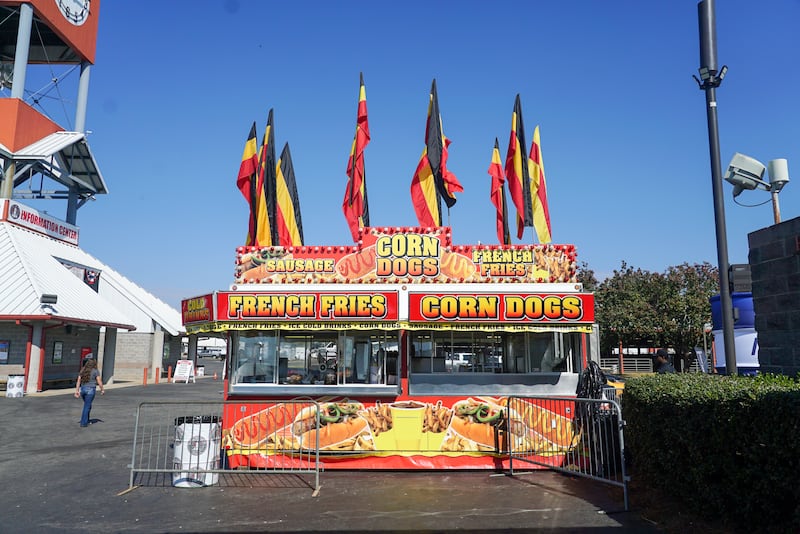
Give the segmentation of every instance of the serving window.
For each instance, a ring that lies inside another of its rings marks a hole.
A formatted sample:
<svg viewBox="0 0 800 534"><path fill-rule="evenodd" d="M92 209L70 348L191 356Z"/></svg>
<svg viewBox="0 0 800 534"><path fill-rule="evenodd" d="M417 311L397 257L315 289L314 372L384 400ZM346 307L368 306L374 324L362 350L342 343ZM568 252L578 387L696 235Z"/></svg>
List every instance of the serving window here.
<svg viewBox="0 0 800 534"><path fill-rule="evenodd" d="M380 386L398 384L398 332L377 330L317 331L275 330L231 332L232 355L230 365L230 382L232 386L248 384L299 386Z"/></svg>
<svg viewBox="0 0 800 534"><path fill-rule="evenodd" d="M444 331L440 332L420 331L411 333L410 344L409 370L411 374L451 374L474 373L520 374L564 372L573 373L580 368L580 356L583 350L584 336L579 332L548 331L544 332L474 332Z"/></svg>

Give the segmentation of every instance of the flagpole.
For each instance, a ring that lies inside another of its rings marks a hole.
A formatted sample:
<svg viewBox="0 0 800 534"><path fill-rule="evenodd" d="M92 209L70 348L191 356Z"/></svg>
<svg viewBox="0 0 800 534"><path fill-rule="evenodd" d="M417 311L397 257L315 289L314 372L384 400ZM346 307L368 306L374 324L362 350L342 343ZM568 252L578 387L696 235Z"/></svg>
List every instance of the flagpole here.
<svg viewBox="0 0 800 534"><path fill-rule="evenodd" d="M502 207L503 229L503 245L511 245L510 229L508 225L507 212L506 198L505 191L505 183L501 183Z"/></svg>

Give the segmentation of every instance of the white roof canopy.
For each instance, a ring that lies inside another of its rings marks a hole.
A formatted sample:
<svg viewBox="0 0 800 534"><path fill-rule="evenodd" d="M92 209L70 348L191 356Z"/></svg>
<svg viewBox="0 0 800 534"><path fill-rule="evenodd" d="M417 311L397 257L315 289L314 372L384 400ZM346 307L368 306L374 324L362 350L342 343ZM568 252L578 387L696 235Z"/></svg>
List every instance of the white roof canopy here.
<svg viewBox="0 0 800 534"><path fill-rule="evenodd" d="M14 198L43 199L66 199L70 189L75 191L81 199L85 200L98 194L108 194L108 189L89 147L84 134L80 132L60 131L51 134L15 152L0 144L0 160L13 160L17 163L14 178ZM47 178L67 188L66 190L44 190L40 184L38 189L33 189L33 180L28 190L16 188L37 174L41 174Z"/></svg>

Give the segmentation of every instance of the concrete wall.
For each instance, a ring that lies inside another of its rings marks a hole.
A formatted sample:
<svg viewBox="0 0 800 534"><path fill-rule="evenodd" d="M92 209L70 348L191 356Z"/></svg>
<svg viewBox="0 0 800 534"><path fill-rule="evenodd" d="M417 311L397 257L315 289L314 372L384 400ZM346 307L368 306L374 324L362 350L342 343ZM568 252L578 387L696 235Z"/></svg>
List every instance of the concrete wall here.
<svg viewBox="0 0 800 534"><path fill-rule="evenodd" d="M755 327L758 335L760 371L764 373L785 374L794 377L800 370L800 218L795 218L752 233L748 235L753 300L755 316Z"/></svg>
<svg viewBox="0 0 800 534"><path fill-rule="evenodd" d="M76 377L80 369L81 351L84 347L89 348L101 365L104 381L108 383L112 377L114 381L142 381L144 369L148 369L148 381L154 380L155 367L160 368L162 377L166 376L170 366L174 369L177 361L181 356L181 337L163 333L163 347L160 342L155 343L155 333L118 331L116 348L113 361L104 361L105 334L96 327L86 326L74 326L69 328L59 326L44 329L44 356L42 366L44 379ZM0 364L0 382L5 382L9 374L24 374L24 369L27 347L31 334L31 329L8 321L0 321L0 340L10 342L10 350L7 362ZM61 362L53 362L53 350L57 341L61 343Z"/></svg>
<svg viewBox="0 0 800 534"><path fill-rule="evenodd" d="M117 339L114 376L114 381L142 381L144 368L149 369L151 357L150 352L152 333L117 331ZM100 345L103 346L103 338Z"/></svg>
<svg viewBox="0 0 800 534"><path fill-rule="evenodd" d="M8 365L24 365L25 361L27 345L30 337L30 328L25 326L17 325L9 322L7 323L0 323L0 340L6 341L10 342L9 353L7 361L2 363ZM3 364L0 364L1 369Z"/></svg>
<svg viewBox="0 0 800 534"><path fill-rule="evenodd" d="M57 378L76 377L80 370L81 358L81 352L84 348L90 350L94 358L97 358L99 328L86 326L79 327L73 326L69 328L62 326L45 329L44 340L45 355L43 365L44 372L43 376L45 380L49 378ZM56 341L61 343L62 353L60 362L53 362L53 352Z"/></svg>
<svg viewBox="0 0 800 534"><path fill-rule="evenodd" d="M8 359L4 362L0 362L0 382L4 382L10 374L23 374L26 355L27 346L30 336L31 329L27 327L8 322L4 322L0 324L0 340L10 342Z"/></svg>
<svg viewBox="0 0 800 534"><path fill-rule="evenodd" d="M163 341L164 347L158 346L154 347L154 332L137 332L117 331L117 339L114 372L114 381L133 381L142 382L145 367L148 371L148 381L154 380L154 369L157 365L161 371L161 375L165 377L169 366L175 367L175 363L181 354L181 338L171 336L165 333ZM157 359L153 351L158 351L159 355ZM100 346L103 347L103 340L101 336Z"/></svg>

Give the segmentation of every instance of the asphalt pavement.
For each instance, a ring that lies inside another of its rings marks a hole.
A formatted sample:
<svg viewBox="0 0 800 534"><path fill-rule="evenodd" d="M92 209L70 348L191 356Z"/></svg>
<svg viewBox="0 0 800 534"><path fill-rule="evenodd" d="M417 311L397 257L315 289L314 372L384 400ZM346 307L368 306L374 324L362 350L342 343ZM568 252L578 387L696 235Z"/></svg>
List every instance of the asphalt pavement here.
<svg viewBox="0 0 800 534"><path fill-rule="evenodd" d="M202 359L206 375L193 383L117 383L106 388L106 394L95 399L91 417L97 421L85 429L78 426L83 402L72 395L74 389L52 390L17 398L0 398L0 420L4 424L0 440L0 533L75 532L373 532L464 533L487 532L598 532L609 531L660 532L656 525L642 518L639 510L624 511L622 490L593 481L540 470L514 477L482 471L327 471L320 474L321 489L315 497L311 475L221 475L220 485L201 488L174 488L168 476L159 483L145 484L129 490L131 452L135 415L138 404L144 401L222 401L222 381L213 379L214 370L221 377L221 362Z"/></svg>

